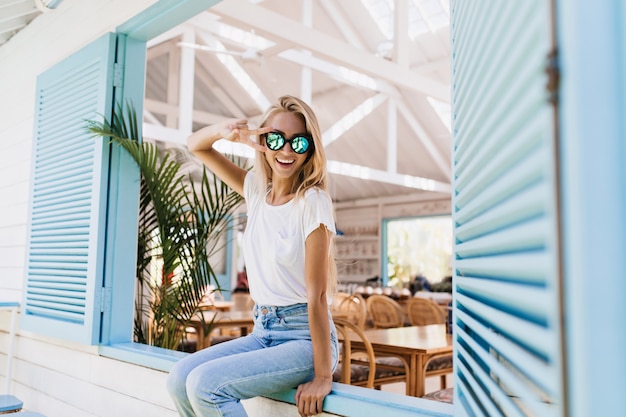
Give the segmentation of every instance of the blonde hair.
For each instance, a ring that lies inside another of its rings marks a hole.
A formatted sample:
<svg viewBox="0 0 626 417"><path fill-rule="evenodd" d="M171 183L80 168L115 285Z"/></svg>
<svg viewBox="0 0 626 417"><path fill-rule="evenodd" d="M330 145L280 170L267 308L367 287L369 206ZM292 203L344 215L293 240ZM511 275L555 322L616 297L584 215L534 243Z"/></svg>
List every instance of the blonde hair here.
<svg viewBox="0 0 626 417"><path fill-rule="evenodd" d="M266 127L277 113L291 113L301 118L305 125L306 133L310 135L313 141L313 148L306 160L297 176L293 181L291 192L296 194L296 197L302 197L307 189L315 186L327 192L327 173L326 168L327 162L321 137L321 133L317 118L311 108L303 101L293 96L286 95L279 98L276 103L270 106L263 115L260 123L260 127ZM272 171L263 153L257 151L256 156L256 169L259 174L259 180L262 181L263 189L267 189L271 186Z"/></svg>
<svg viewBox="0 0 626 417"><path fill-rule="evenodd" d="M317 118L310 106L299 98L289 95L285 95L278 98L276 102L267 109L261 118L259 127L266 127L276 114L285 112L293 114L301 118L305 125L306 133L310 135L313 141L313 147L297 175L293 180L290 191L295 194L295 198L302 198L307 190L314 187L328 194L327 185L327 161L322 141L321 132ZM261 189L268 190L271 186L272 170L263 152L257 151L255 167L259 181L261 181ZM337 274L334 256L334 238L330 241L329 259L328 257L329 272L327 292L333 295L337 285Z"/></svg>

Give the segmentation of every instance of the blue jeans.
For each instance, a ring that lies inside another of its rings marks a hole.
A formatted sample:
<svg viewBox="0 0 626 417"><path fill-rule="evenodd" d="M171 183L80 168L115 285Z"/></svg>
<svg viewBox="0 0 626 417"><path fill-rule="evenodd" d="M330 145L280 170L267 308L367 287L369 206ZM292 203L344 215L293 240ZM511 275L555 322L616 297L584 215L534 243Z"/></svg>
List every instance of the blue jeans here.
<svg viewBox="0 0 626 417"><path fill-rule="evenodd" d="M167 388L180 415L184 417L199 417L218 416L229 417L248 416L239 400L267 394L295 387L312 379L314 375L313 356L309 325L307 304L297 304L281 307L269 306L254 306L255 323L252 334L215 345L192 354L182 359L172 367L167 380ZM332 361L334 370L338 360L338 348L336 331L329 312Z"/></svg>

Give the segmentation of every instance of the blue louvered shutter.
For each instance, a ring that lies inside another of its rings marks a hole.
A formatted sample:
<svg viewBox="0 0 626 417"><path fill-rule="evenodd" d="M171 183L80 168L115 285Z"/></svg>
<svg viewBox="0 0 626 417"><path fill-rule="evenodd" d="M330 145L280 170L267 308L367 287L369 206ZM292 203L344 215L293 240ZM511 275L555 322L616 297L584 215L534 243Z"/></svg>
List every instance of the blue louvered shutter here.
<svg viewBox="0 0 626 417"><path fill-rule="evenodd" d="M552 47L550 2L541 0L491 1L472 1L456 0L451 5L453 136L453 171L454 175L453 216L455 227L454 292L455 394L455 415L486 416L563 416L559 254L554 109L550 102L546 69Z"/></svg>
<svg viewBox="0 0 626 417"><path fill-rule="evenodd" d="M112 105L116 34L107 34L40 75L37 80L31 182L30 205L25 278L22 307L22 329L88 344L97 343L100 326L100 310L103 268L109 150L108 141L91 137L85 129L85 120L111 116Z"/></svg>

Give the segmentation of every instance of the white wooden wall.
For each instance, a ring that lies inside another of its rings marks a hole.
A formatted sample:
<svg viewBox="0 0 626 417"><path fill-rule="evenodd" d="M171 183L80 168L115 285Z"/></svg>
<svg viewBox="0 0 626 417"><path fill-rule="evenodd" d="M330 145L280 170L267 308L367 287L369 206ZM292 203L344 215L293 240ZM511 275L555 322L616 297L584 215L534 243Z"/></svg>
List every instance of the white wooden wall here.
<svg viewBox="0 0 626 417"><path fill-rule="evenodd" d="M100 0L96 1L64 0L56 11L44 14L0 49L0 165L0 291L0 300L20 301L25 260L26 231L36 76L55 63L107 32L114 31L117 26L155 2L154 0ZM145 416L168 417L177 416L165 390L166 373L98 356L97 347L78 345L23 332L18 330L14 353L11 393L18 396L24 403L26 409L45 413L46 417ZM6 372L6 358L10 313L1 312L0 317L0 382L4 388Z"/></svg>
<svg viewBox="0 0 626 417"><path fill-rule="evenodd" d="M358 202L340 203L335 206L336 212L336 221L340 229L360 228L378 228L379 232L380 226L383 219L406 217L413 217L446 214L451 214L451 205L450 198L438 198L422 201L408 197L409 198L390 198L376 199Z"/></svg>

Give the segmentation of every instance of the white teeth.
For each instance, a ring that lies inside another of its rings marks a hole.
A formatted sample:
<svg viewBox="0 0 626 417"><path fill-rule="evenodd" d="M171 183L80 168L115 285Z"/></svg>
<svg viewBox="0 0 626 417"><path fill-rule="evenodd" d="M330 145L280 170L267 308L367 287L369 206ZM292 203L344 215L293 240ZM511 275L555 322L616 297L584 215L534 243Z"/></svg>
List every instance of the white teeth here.
<svg viewBox="0 0 626 417"><path fill-rule="evenodd" d="M282 160L277 158L277 161L281 163L288 164L290 164L296 161L294 160Z"/></svg>

